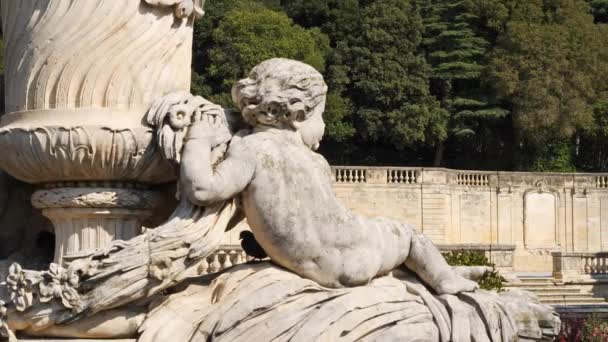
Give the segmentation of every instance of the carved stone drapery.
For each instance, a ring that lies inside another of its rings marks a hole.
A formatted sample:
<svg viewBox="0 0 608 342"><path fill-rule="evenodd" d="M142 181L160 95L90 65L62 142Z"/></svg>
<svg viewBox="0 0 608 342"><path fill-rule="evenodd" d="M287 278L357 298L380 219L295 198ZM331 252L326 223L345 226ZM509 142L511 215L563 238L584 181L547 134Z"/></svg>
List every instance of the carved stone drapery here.
<svg viewBox="0 0 608 342"><path fill-rule="evenodd" d="M0 122L0 169L25 182L37 184L63 182L94 181L126 182L132 184L159 184L175 180L174 170L156 149L153 130L143 118L154 101L170 92L189 91L193 18L202 15L202 0L107 0L85 1L63 0L8 0L1 3L3 34L5 45L6 114ZM37 204L54 223L58 240L56 262L61 258L62 251L81 253L92 247L103 247L109 239L130 237L140 229L139 210L125 207L104 208L105 212L119 213L110 220L97 215L101 212L93 205L76 209L68 205L49 209L44 203ZM72 243L85 237L79 234L91 229L99 230L98 234L92 234L90 243ZM116 197L130 196L134 190L125 189L115 192ZM130 232L123 235L115 231L119 225ZM85 189L92 194L97 189ZM64 193L67 197L73 190Z"/></svg>

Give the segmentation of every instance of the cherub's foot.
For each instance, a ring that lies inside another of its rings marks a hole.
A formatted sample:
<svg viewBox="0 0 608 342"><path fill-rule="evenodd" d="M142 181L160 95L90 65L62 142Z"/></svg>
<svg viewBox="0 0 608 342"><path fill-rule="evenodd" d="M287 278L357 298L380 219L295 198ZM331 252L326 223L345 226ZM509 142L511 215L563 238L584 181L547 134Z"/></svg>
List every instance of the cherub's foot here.
<svg viewBox="0 0 608 342"><path fill-rule="evenodd" d="M475 282L467 279L455 273L450 276L448 276L438 282L434 287L435 291L439 294L457 294L463 292L470 292L475 290L479 288L479 285Z"/></svg>

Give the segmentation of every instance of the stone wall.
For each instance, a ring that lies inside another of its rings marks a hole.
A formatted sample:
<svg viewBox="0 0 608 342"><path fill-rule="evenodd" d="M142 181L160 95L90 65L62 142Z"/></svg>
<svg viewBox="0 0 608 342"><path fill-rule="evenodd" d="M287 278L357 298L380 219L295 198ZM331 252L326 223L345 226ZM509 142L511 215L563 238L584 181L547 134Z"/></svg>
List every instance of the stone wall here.
<svg viewBox="0 0 608 342"><path fill-rule="evenodd" d="M515 245L514 266L516 272L552 272L552 252L587 252L608 251L608 174L587 174L490 172L419 168L334 167L335 193L348 207L364 215L381 215L412 223L437 243L442 245L467 244Z"/></svg>

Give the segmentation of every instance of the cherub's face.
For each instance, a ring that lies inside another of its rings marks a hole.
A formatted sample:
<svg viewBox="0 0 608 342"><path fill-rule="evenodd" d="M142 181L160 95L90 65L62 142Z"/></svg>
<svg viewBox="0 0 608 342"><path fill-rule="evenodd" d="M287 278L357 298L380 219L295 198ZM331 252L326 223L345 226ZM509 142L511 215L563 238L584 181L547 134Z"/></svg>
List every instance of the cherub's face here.
<svg viewBox="0 0 608 342"><path fill-rule="evenodd" d="M314 150L318 149L323 136L325 131L325 124L322 118L322 114L324 110L325 104L324 102L317 106L321 108L315 108L315 114L307 120L299 124L298 131L300 134L305 145Z"/></svg>

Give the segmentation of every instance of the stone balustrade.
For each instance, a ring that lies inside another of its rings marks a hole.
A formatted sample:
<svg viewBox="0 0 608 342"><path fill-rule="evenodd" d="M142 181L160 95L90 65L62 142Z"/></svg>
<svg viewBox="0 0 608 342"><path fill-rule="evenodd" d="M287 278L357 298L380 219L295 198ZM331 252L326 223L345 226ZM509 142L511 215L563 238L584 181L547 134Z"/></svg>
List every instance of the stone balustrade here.
<svg viewBox="0 0 608 342"><path fill-rule="evenodd" d="M608 252L586 253L578 253L556 252L553 255L553 267L554 265L553 276L557 279L565 281L569 281L584 280L592 278L600 278L604 277L608 278Z"/></svg>
<svg viewBox="0 0 608 342"><path fill-rule="evenodd" d="M224 245L213 253L206 257L200 265L198 269L199 274L204 275L214 273L227 268L252 260L252 258L246 255L240 246L232 245Z"/></svg>
<svg viewBox="0 0 608 342"><path fill-rule="evenodd" d="M547 173L455 170L439 168L333 166L334 190L337 196L347 207L365 216L383 216L413 224L437 244L446 245L480 244L491 245L514 245L514 269L518 272L551 272L553 268L552 252L573 252L580 253L608 251L608 173Z"/></svg>
<svg viewBox="0 0 608 342"><path fill-rule="evenodd" d="M469 251L482 251L490 262L494 264L497 270L506 273L512 272L513 268L513 252L516 246L510 245L465 244L458 245L440 245L436 246L443 252L464 250ZM253 260L254 259L246 254L239 245L224 245L207 257L201 264L198 270L201 275L211 274L233 266Z"/></svg>

